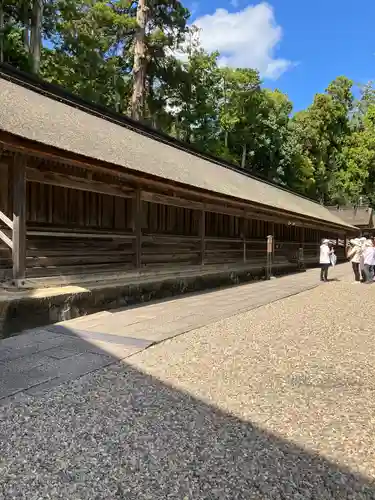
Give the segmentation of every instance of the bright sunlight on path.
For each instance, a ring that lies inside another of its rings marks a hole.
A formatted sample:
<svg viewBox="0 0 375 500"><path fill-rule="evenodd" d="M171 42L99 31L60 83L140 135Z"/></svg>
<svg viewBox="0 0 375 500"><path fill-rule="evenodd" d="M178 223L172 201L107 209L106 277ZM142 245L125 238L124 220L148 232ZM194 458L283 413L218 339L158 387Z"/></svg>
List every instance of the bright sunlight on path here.
<svg viewBox="0 0 375 500"><path fill-rule="evenodd" d="M5 403L9 397L25 392L33 395L40 394L63 382L74 379L132 355L156 343L225 318L292 295L319 285L317 270L311 270L306 273L294 275L266 282L262 281L241 286L206 292L121 310L107 311L36 329L22 335L0 342L0 405ZM348 267L344 265L333 270L332 276L337 279L348 273Z"/></svg>
<svg viewBox="0 0 375 500"><path fill-rule="evenodd" d="M37 398L20 393L17 400L0 407L0 498L48 499L245 499L375 499L375 359L371 318L375 297L375 286L353 285L347 277L340 281L329 283L245 312L237 313L152 346L108 367L56 387ZM229 304L231 295L241 288L227 290ZM306 283L317 274L305 273ZM224 313L224 297L219 303ZM183 307L181 311L187 318L188 311ZM344 276L342 268L334 271Z"/></svg>

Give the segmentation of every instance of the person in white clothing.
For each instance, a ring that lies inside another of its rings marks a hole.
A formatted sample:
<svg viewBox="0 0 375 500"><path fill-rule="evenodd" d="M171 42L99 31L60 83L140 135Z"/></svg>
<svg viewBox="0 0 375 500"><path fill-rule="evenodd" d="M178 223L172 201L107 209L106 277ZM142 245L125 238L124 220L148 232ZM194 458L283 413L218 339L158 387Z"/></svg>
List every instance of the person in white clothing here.
<svg viewBox="0 0 375 500"><path fill-rule="evenodd" d="M350 247L347 256L350 261L351 262L355 280L356 283L360 283L361 278L360 271L360 264L362 253L362 248L361 243L358 238L350 240Z"/></svg>
<svg viewBox="0 0 375 500"><path fill-rule="evenodd" d="M331 264L331 255L332 251L329 246L329 240L325 239L324 239L320 247L320 259L319 261L321 270L320 273L320 280L324 282L328 282L328 269Z"/></svg>
<svg viewBox="0 0 375 500"><path fill-rule="evenodd" d="M373 269L375 250L373 243L370 239L364 242L363 247L363 261L364 279L364 283L373 283Z"/></svg>

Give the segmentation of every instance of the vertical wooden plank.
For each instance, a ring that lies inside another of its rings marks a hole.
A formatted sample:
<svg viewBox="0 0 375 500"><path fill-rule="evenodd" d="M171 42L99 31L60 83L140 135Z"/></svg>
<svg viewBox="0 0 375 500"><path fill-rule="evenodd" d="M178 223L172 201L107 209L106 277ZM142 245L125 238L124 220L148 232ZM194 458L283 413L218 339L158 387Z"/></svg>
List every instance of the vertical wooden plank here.
<svg viewBox="0 0 375 500"><path fill-rule="evenodd" d="M29 182L29 189L28 189L30 197L30 220L33 222L37 222L37 214L38 194L38 187L37 183L31 182Z"/></svg>
<svg viewBox="0 0 375 500"><path fill-rule="evenodd" d="M11 161L8 165L8 212L6 215L10 218L12 218L13 210L13 172L14 156Z"/></svg>
<svg viewBox="0 0 375 500"><path fill-rule="evenodd" d="M126 222L127 213L125 199L119 197L115 197L114 202L114 228L117 230L123 230L127 228L127 220Z"/></svg>
<svg viewBox="0 0 375 500"><path fill-rule="evenodd" d="M247 258L246 253L247 249L246 248L245 226L245 220L246 219L242 218L239 220L240 228L240 238L242 239L243 251L243 262L246 263Z"/></svg>
<svg viewBox="0 0 375 500"><path fill-rule="evenodd" d="M68 206L69 208L68 197L68 190L67 188L63 188L63 223L65 224L69 224L69 213Z"/></svg>
<svg viewBox="0 0 375 500"><path fill-rule="evenodd" d="M200 214L200 264L204 266L205 256L205 237L206 231L205 226L206 218L206 214L205 210L202 210Z"/></svg>
<svg viewBox="0 0 375 500"><path fill-rule="evenodd" d="M148 231L149 227L149 203L144 201L141 201L141 227L142 231ZM126 200L126 206L128 207L131 200L127 199ZM130 223L127 227L132 227ZM127 211L130 212L130 210Z"/></svg>
<svg viewBox="0 0 375 500"><path fill-rule="evenodd" d="M47 221L47 215L45 203L46 199L46 194L48 186L44 184L39 184L39 191L37 201L37 221L42 223L46 223Z"/></svg>
<svg viewBox="0 0 375 500"><path fill-rule="evenodd" d="M142 262L142 207L141 190L137 187L133 201L132 220L133 232L135 236L134 247L134 264L137 269L141 268Z"/></svg>
<svg viewBox="0 0 375 500"><path fill-rule="evenodd" d="M0 187L0 210L4 212L4 214L8 216L9 218L8 193L8 164L6 163L0 163L0 180L1 178Z"/></svg>
<svg viewBox="0 0 375 500"><path fill-rule="evenodd" d="M113 221L113 212L112 214L110 206L113 201L110 196L105 195L98 193L96 202L98 207L98 212L97 225L98 229L102 229L104 224L103 223L106 217L108 218L105 225L107 227L112 227ZM104 213L108 211L110 213Z"/></svg>
<svg viewBox="0 0 375 500"><path fill-rule="evenodd" d="M13 278L15 286L20 286L20 285L25 277L26 255L26 167L25 158L15 154L13 168L13 235L12 239L13 245L12 255L13 265Z"/></svg>
<svg viewBox="0 0 375 500"><path fill-rule="evenodd" d="M52 223L53 219L53 186L49 185L46 185L47 203L47 221L50 225Z"/></svg>
<svg viewBox="0 0 375 500"><path fill-rule="evenodd" d="M48 223L51 224L52 224L53 218L53 186L46 186L48 193L48 209L47 207L48 213Z"/></svg>

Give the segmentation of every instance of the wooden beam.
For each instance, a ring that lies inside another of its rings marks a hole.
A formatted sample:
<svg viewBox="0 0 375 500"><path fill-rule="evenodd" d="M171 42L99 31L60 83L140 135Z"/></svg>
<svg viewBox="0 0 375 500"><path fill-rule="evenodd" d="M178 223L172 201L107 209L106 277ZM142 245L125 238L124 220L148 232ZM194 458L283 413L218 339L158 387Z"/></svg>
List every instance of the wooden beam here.
<svg viewBox="0 0 375 500"><path fill-rule="evenodd" d="M35 169L27 168L26 173L26 177L27 181L73 189L120 197L129 198L133 196L134 192L132 189L112 185L108 185L100 182L67 175L52 173L54 172L43 172Z"/></svg>
<svg viewBox="0 0 375 500"><path fill-rule="evenodd" d="M13 244L11 239L2 231L0 229L0 240L1 240L11 249L13 248Z"/></svg>
<svg viewBox="0 0 375 500"><path fill-rule="evenodd" d="M205 227L206 213L203 209L200 214L200 225L199 229L200 235L200 264L204 266L205 258L205 246L206 248L205 241L205 237L206 229Z"/></svg>
<svg viewBox="0 0 375 500"><path fill-rule="evenodd" d="M9 229L13 230L13 223L0 209L0 220L7 225Z"/></svg>
<svg viewBox="0 0 375 500"><path fill-rule="evenodd" d="M20 286L25 277L26 255L26 165L25 158L15 154L13 165L13 235L12 240L13 246L12 250L13 270L13 279L16 286Z"/></svg>
<svg viewBox="0 0 375 500"><path fill-rule="evenodd" d="M134 264L137 269L141 268L142 264L142 258L141 260L142 252L142 193L140 189L137 189L135 195L133 199L132 210L132 224L135 237L134 246Z"/></svg>
<svg viewBox="0 0 375 500"><path fill-rule="evenodd" d="M150 192L142 190L142 200L148 202L166 205L173 206L195 210L204 210L207 212L212 212L225 214L240 217L244 217L244 210L232 208L225 205L206 203L179 197L180 196L168 196L163 194Z"/></svg>
<svg viewBox="0 0 375 500"><path fill-rule="evenodd" d="M27 236L45 236L57 238L61 237L64 238L75 238L82 239L80 238L95 239L126 240L130 240L135 238L135 236L131 234L112 233L96 232L98 233L79 231L66 231L35 229L27 230Z"/></svg>
<svg viewBox="0 0 375 500"><path fill-rule="evenodd" d="M203 203L186 199L181 198L177 196L167 196L162 194L150 192L142 190L142 200L148 202L178 207L182 208L186 208L199 210L203 208Z"/></svg>

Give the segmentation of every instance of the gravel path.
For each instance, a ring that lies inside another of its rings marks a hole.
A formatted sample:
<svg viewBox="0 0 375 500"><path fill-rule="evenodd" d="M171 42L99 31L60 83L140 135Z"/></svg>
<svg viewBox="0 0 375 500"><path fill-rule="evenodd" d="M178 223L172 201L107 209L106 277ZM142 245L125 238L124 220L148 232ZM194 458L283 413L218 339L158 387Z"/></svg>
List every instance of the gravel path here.
<svg viewBox="0 0 375 500"><path fill-rule="evenodd" d="M127 364L118 364L54 389L46 396L34 399L25 397L0 409L0 498L49 499L174 499L178 500L219 499L315 499L375 499L375 356L371 319L375 301L375 286L358 286L345 282L336 282L221 321L165 342L127 359Z"/></svg>

